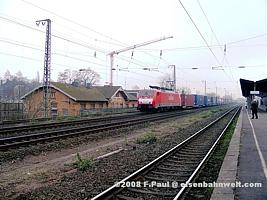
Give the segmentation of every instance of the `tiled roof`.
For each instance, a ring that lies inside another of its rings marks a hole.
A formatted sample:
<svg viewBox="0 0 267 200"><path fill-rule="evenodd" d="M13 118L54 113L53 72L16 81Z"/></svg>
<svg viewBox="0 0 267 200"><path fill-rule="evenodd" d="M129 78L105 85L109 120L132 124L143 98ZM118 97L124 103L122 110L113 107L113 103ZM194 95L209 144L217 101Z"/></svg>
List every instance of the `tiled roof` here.
<svg viewBox="0 0 267 200"><path fill-rule="evenodd" d="M97 90L98 89L93 88L77 87L67 84L55 82L51 83L52 86L55 86L55 89L59 89L65 93L67 95L74 98L77 101L107 101L107 100L103 94Z"/></svg>
<svg viewBox="0 0 267 200"><path fill-rule="evenodd" d="M105 98L109 99L122 87L120 86L111 86L108 85L104 86L94 86L92 87L96 89L105 96Z"/></svg>
<svg viewBox="0 0 267 200"><path fill-rule="evenodd" d="M57 90L58 90L75 101L91 101L98 102L96 101L102 102L106 102L119 91L121 91L122 92L125 99L125 100L136 101L137 99L136 97L131 94L127 93L123 90L122 90L121 86L94 86L90 88L82 87L76 87L72 85L68 84L61 83L55 82L51 82L51 87ZM39 86L30 92L24 95L22 98L23 99L34 91L43 87L44 86Z"/></svg>

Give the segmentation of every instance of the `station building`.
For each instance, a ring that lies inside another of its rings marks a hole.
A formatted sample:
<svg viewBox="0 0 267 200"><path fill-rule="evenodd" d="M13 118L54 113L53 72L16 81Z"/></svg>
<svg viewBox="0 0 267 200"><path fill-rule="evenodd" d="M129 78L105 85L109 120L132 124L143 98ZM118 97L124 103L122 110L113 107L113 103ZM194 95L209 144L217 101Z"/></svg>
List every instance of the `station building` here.
<svg viewBox="0 0 267 200"><path fill-rule="evenodd" d="M137 98L127 93L123 90L121 86L98 86L86 87L54 82L52 82L49 88L50 90L49 107L50 113L48 114L55 116L79 116L82 110L93 109L120 108L130 108L137 107ZM22 98L26 111L30 117L43 117L43 86L39 86L23 96Z"/></svg>

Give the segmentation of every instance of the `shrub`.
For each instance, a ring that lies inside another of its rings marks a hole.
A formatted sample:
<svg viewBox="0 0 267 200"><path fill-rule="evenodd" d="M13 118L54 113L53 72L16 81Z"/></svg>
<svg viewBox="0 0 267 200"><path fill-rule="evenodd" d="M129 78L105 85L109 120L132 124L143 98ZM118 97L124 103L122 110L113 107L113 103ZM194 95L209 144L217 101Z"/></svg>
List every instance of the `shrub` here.
<svg viewBox="0 0 267 200"><path fill-rule="evenodd" d="M78 152L77 155L77 161L73 164L75 168L76 168L81 171L85 171L90 168L94 165L94 160L93 158L85 159L81 158L80 154Z"/></svg>
<svg viewBox="0 0 267 200"><path fill-rule="evenodd" d="M150 133L147 133L143 136L142 137L137 139L137 143L141 144L142 143L153 143L157 141L158 140L157 136L153 133L149 132Z"/></svg>

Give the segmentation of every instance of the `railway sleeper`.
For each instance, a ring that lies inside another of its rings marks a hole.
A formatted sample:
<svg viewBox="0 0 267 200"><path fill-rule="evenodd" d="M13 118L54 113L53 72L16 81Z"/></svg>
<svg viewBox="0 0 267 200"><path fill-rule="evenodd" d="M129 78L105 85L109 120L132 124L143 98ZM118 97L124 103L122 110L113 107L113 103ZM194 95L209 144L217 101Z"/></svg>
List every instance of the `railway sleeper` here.
<svg viewBox="0 0 267 200"><path fill-rule="evenodd" d="M170 173L158 171L151 171L150 173L157 175L168 176L175 176L182 177L186 177L188 176L183 174L177 173Z"/></svg>
<svg viewBox="0 0 267 200"><path fill-rule="evenodd" d="M175 163L179 164L180 163L188 160L189 159L184 157L181 159L172 159L170 158L166 160L166 162ZM191 162L198 162L199 160L200 159L192 158L191 157Z"/></svg>
<svg viewBox="0 0 267 200"><path fill-rule="evenodd" d="M167 182L171 182L175 181L180 182L185 182L187 179L186 178L182 179L181 178L179 179L176 178L171 175L169 175L173 177L172 178L160 177L151 176L145 175L144 178L152 181L156 181Z"/></svg>
<svg viewBox="0 0 267 200"><path fill-rule="evenodd" d="M138 189L136 188L127 188L127 191L134 192L134 193L149 194L157 196L171 197L176 195L176 193L171 193L167 192L165 193L158 191L154 191L150 190L147 188Z"/></svg>

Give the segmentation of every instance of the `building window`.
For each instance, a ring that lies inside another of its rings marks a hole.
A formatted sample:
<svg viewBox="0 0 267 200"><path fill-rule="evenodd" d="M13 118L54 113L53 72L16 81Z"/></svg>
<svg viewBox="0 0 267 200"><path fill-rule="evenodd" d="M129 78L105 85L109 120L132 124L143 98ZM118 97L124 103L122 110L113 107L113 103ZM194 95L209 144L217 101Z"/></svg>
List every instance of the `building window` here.
<svg viewBox="0 0 267 200"><path fill-rule="evenodd" d="M81 109L86 109L86 104L85 103L81 103L81 105L80 103Z"/></svg>
<svg viewBox="0 0 267 200"><path fill-rule="evenodd" d="M51 110L51 115L53 116L57 116L57 110Z"/></svg>
<svg viewBox="0 0 267 200"><path fill-rule="evenodd" d="M63 112L63 116L68 116L68 109L63 108L62 110Z"/></svg>
<svg viewBox="0 0 267 200"><path fill-rule="evenodd" d="M51 102L51 108L57 108L57 102Z"/></svg>
<svg viewBox="0 0 267 200"><path fill-rule="evenodd" d="M55 93L57 92L52 91L50 94L50 98L53 99L55 99Z"/></svg>
<svg viewBox="0 0 267 200"><path fill-rule="evenodd" d="M91 105L91 108L95 108L95 104L93 102Z"/></svg>

